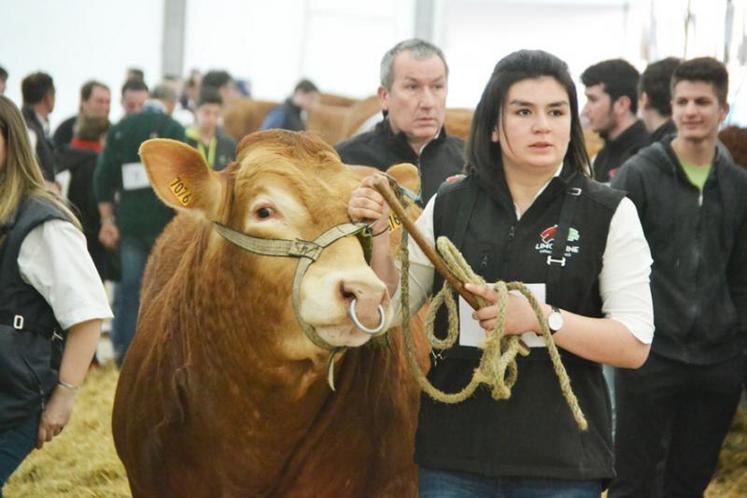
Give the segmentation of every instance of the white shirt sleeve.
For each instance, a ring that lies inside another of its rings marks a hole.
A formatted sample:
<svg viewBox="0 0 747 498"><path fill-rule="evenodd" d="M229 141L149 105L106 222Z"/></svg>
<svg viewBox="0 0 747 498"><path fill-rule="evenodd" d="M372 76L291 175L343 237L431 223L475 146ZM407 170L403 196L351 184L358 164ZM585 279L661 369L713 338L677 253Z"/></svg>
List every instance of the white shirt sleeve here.
<svg viewBox="0 0 747 498"><path fill-rule="evenodd" d="M87 249L85 237L72 223L61 220L51 220L36 227L28 234L22 243L19 254L18 263L21 277L36 290L50 305L59 324L66 330L75 325L91 319L105 319L113 317L103 285Z"/></svg>
<svg viewBox="0 0 747 498"><path fill-rule="evenodd" d="M413 238L409 236L408 243L409 262L410 266L409 275L409 306L411 316L415 314L427 300L432 290L435 269ZM415 223L420 232L431 247L435 247L434 237L433 220L434 207L436 194L429 201L420 216ZM400 289L399 285L392 300L395 311L395 317L400 311ZM395 322L401 324L401 316Z"/></svg>
<svg viewBox="0 0 747 498"><path fill-rule="evenodd" d="M650 344L653 339L654 330L652 298L650 288L650 268L653 261L635 206L630 199L624 198L620 203L611 220L606 247L603 257L603 267L599 277L600 291L603 304L602 309L605 317L620 321L641 343Z"/></svg>

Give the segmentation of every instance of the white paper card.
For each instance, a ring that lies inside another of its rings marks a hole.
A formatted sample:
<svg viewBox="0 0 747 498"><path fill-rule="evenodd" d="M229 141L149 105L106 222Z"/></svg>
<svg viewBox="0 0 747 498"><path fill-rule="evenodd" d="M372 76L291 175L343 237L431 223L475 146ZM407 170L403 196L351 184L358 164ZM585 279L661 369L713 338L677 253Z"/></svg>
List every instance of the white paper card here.
<svg viewBox="0 0 747 498"><path fill-rule="evenodd" d="M123 190L134 190L146 188L150 188L150 183L143 164L139 162L132 163L127 163L122 165L122 174Z"/></svg>
<svg viewBox="0 0 747 498"><path fill-rule="evenodd" d="M486 333L480 326L478 321L472 318L473 309L460 295L459 300L459 345L471 347L482 347L486 337ZM544 340L533 332L522 333L522 341L529 347L546 347ZM541 304L545 302L546 287L544 283L537 284L524 284ZM511 291L517 294L518 291Z"/></svg>

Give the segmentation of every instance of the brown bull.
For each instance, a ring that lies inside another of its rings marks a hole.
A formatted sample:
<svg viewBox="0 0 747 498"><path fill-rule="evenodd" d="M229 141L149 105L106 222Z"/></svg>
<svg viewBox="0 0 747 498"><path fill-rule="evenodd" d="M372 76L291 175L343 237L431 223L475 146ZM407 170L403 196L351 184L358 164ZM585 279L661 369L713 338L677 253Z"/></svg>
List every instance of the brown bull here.
<svg viewBox="0 0 747 498"><path fill-rule="evenodd" d="M412 458L418 394L407 368L400 334L388 334L388 344L364 345L371 337L354 327L346 312L352 298L356 298L358 317L369 328L379 320L379 305L390 315L390 301L384 285L367 266L361 245L355 236L342 237L324 250L300 282L298 319L290 302L296 259L252 254L225 240L216 230L214 220L237 232L266 239L313 239L333 226L347 224L346 203L359 179L322 140L306 134L275 131L252 134L240 143L237 162L218 174L210 170L196 151L180 143L155 139L142 146L141 154L155 190L166 203L185 211L169 225L155 247L144 276L139 326L121 371L114 404L113 431L116 449L125 466L134 497L416 497L416 476ZM312 327L331 346L358 346L338 355L335 367L336 393L326 383L328 351L313 344L301 329L301 320Z"/></svg>

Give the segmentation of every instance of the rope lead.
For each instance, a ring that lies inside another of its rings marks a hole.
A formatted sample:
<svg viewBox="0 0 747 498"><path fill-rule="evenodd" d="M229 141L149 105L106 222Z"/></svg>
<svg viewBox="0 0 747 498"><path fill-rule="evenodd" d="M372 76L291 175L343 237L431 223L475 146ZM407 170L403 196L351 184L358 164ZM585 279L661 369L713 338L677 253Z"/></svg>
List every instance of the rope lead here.
<svg viewBox="0 0 747 498"><path fill-rule="evenodd" d="M407 231L403 229L399 256L401 263L401 306L403 317L402 327L405 338L407 358L411 370L422 390L435 400L447 404L456 404L464 401L472 395L480 384L484 384L490 388L491 396L496 400L509 399L518 375L516 354L527 355L518 335L505 336L505 314L509 290L517 290L527 298L538 320L562 393L578 427L583 431L587 430L588 424L571 387L570 381L539 304L529 289L520 282L497 282L493 288L498 294L498 310L495 328L488 334L479 364L467 386L457 393L447 393L436 388L427 378L418 365L413 340L409 326L410 315L409 306L409 259ZM439 349L448 349L454 345L458 336L458 315L451 285L445 280L442 288L431 301L425 320L425 333L432 347ZM486 282L470 268L464 258L447 237L438 237L437 247L447 266L461 282L485 286ZM448 332L445 340L438 339L434 333L434 324L437 312L442 306L446 306L448 318ZM476 296L481 307L487 304L482 298Z"/></svg>

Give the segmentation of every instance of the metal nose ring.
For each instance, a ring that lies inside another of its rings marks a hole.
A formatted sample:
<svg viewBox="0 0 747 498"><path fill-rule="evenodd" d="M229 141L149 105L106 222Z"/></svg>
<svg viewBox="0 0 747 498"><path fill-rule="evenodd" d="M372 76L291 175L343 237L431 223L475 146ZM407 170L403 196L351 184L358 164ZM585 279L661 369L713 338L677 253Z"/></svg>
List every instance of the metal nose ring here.
<svg viewBox="0 0 747 498"><path fill-rule="evenodd" d="M357 298L353 298L350 303L348 310L348 313L353 323L358 329L367 334L372 335L378 334L384 330L386 319L385 311L382 305L378 305L378 310L380 318L380 323L374 328L369 328L361 323L356 314L355 307L357 302Z"/></svg>

